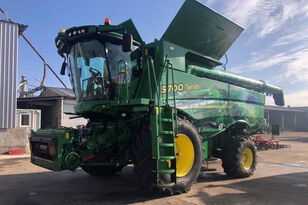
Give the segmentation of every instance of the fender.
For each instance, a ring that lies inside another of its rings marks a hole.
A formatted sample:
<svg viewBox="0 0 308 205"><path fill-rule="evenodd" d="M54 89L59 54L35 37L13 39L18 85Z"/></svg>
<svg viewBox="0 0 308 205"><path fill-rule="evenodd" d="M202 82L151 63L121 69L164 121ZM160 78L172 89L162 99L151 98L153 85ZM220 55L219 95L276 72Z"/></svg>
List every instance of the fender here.
<svg viewBox="0 0 308 205"><path fill-rule="evenodd" d="M215 157L217 158L221 158L221 151L226 143L233 137L248 136L249 130L250 127L248 122L244 120L239 120L232 123L227 127L224 129L205 139L204 140L204 141L208 141L209 146L211 146L212 151L210 154Z"/></svg>
<svg viewBox="0 0 308 205"><path fill-rule="evenodd" d="M250 128L250 126L248 122L244 120L239 120L232 123L227 127L216 133L210 137L205 140L207 140L211 138L218 138L222 137L223 141L227 140L231 137L233 136L237 136L242 135L247 136L249 132Z"/></svg>

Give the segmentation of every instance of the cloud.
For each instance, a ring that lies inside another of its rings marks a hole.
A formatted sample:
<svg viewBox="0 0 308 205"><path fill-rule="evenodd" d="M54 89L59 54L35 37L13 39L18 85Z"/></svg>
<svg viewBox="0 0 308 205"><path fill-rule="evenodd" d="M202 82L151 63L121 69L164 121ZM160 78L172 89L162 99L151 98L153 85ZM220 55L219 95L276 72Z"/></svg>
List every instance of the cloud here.
<svg viewBox="0 0 308 205"><path fill-rule="evenodd" d="M266 52L262 53L259 54L255 53L254 54L254 55L249 62L236 67L230 69L234 72L237 72L242 73L240 72L255 71L260 71L265 69L270 68L274 66L282 63L292 59L292 57L286 53L280 53L273 55L275 56L266 55L271 57L266 57L265 54Z"/></svg>
<svg viewBox="0 0 308 205"><path fill-rule="evenodd" d="M285 106L289 106L288 105L295 107L296 106L308 106L308 91L306 90L301 90L299 91L298 91L287 94L284 95L285 102ZM273 97L266 96L266 105L275 105Z"/></svg>
<svg viewBox="0 0 308 205"><path fill-rule="evenodd" d="M304 42L308 40L308 34L307 36L308 30L308 28L301 29L300 27L299 31L297 31L293 33L279 37L271 46L274 47L283 46L291 44L300 42Z"/></svg>
<svg viewBox="0 0 308 205"><path fill-rule="evenodd" d="M287 62L287 65L286 72L281 75L280 78L284 79L286 78L290 80L295 82L299 80L302 81L308 81L308 47L307 49L293 53L293 57L292 61Z"/></svg>
<svg viewBox="0 0 308 205"><path fill-rule="evenodd" d="M258 31L257 36L262 37L275 32L285 25L289 21L296 17L300 17L304 14L306 17L308 13L308 6L306 0L278 0L274 1L270 0L250 0L246 1L240 0L231 0L233 1L228 1L227 5L223 12L227 17L245 27L248 29L252 28L256 31Z"/></svg>
<svg viewBox="0 0 308 205"><path fill-rule="evenodd" d="M299 106L308 106L308 91L306 90L302 91L300 91L294 92L290 94L285 95L285 103L286 105Z"/></svg>
<svg viewBox="0 0 308 205"><path fill-rule="evenodd" d="M300 81L308 81L308 48L302 48L300 45L298 48L294 48L288 52L284 52L278 53L272 56L268 55L270 57L265 57L266 52L260 54L260 56L254 53L254 55L250 61L246 64L241 65L230 69L234 72L238 72L240 73L250 71L260 71L279 66L279 71L281 74L277 77L278 81L288 80L290 84Z"/></svg>

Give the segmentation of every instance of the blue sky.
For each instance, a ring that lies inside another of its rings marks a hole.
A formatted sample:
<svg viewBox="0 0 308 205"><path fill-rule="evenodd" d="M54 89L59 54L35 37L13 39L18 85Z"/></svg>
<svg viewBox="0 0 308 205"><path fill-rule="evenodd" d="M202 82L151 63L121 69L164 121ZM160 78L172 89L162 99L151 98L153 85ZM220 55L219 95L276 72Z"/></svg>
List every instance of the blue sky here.
<svg viewBox="0 0 308 205"><path fill-rule="evenodd" d="M308 106L308 4L306 0L251 0L247 1L239 0L201 0L201 2L239 24L246 29L227 52L229 61L227 69L245 76L263 80L282 87L285 93L286 104L293 106ZM105 18L110 16L112 24L118 24L131 17L145 42L151 42L156 38L160 38L185 0L168 0L142 1L132 0L128 1L122 0L103 1L99 0L86 1L82 0L70 0L62 1L58 0L48 1L29 0L25 1L15 0L1 2L0 7L6 11L13 21L29 25L28 29L24 33L58 74L62 63L62 58L57 54L54 40L59 30L79 25L102 24ZM21 75L25 75L31 85L39 85L43 72L43 64L21 37L19 43L19 80ZM62 86L51 73L47 72L46 86ZM68 76L60 76L63 81L70 86ZM271 104L272 100L266 101Z"/></svg>

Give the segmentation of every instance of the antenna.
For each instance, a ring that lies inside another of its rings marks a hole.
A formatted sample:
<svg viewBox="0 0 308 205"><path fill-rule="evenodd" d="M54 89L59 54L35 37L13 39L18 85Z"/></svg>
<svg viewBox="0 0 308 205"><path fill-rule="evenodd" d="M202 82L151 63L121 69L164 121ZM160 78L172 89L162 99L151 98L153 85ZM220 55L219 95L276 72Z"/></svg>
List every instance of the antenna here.
<svg viewBox="0 0 308 205"><path fill-rule="evenodd" d="M117 11L113 11L110 15L107 16L107 18L111 19L112 16L117 13ZM103 21L99 24L103 24L105 22Z"/></svg>

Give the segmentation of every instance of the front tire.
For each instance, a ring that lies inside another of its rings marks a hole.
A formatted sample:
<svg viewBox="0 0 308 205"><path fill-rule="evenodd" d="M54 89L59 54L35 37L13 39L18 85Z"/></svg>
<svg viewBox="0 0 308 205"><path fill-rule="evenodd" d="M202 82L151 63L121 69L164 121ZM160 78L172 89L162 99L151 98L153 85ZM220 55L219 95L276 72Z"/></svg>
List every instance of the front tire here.
<svg viewBox="0 0 308 205"><path fill-rule="evenodd" d="M241 136L237 136L239 137L233 137L224 145L221 161L222 159L222 167L224 168L224 172L229 176L237 178L240 178L247 177L253 174L255 170L257 162L257 156L256 152L255 145L249 138Z"/></svg>
<svg viewBox="0 0 308 205"><path fill-rule="evenodd" d="M177 182L173 188L173 192L185 192L189 191L191 187L196 180L199 175L201 170L203 154L202 147L202 139L194 125L187 121L178 118L177 122L178 126L178 134L175 140L176 151L177 155ZM192 150L194 151L188 151L190 146ZM194 157L191 156L194 155Z"/></svg>

